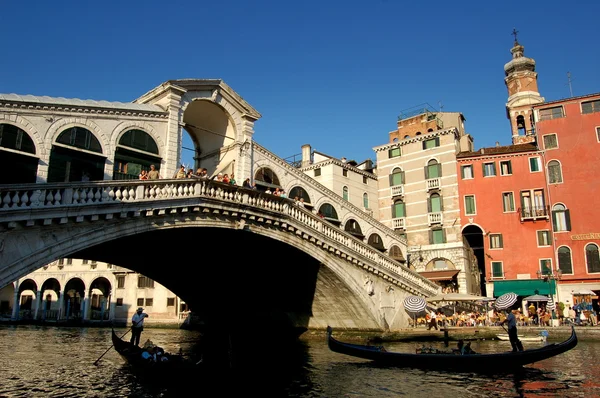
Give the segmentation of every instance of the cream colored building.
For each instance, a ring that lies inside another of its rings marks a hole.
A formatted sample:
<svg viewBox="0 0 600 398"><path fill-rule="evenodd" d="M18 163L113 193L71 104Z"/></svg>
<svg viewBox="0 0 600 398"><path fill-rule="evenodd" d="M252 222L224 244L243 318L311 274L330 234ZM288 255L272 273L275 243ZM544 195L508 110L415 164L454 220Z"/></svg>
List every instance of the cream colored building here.
<svg viewBox="0 0 600 398"><path fill-rule="evenodd" d="M461 228L456 155L462 150L472 150L472 139L465 131L463 114L451 112L436 112L425 105L403 114L399 117L397 129L389 133L389 143L376 147L379 209L377 219L408 239L409 266L430 279L439 283L445 288L463 293L480 293L479 273L473 251L463 240Z"/></svg>
<svg viewBox="0 0 600 398"><path fill-rule="evenodd" d="M183 321L187 315L187 306L173 293L158 283L147 277L124 268L105 263L82 259L64 258L51 263L16 281L12 284L0 290L0 312L4 318L44 321L65 321L80 320L84 322L106 321L127 322L138 307L143 307L149 316L147 323L178 323Z"/></svg>

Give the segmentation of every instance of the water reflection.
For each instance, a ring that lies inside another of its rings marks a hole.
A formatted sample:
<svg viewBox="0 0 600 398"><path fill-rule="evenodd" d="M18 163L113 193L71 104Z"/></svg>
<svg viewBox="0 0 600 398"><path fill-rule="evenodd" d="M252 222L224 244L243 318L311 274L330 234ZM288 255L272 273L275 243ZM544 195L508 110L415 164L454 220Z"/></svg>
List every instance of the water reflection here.
<svg viewBox="0 0 600 398"><path fill-rule="evenodd" d="M316 397L377 397L418 396L441 397L567 397L600 396L599 376L600 354L600 343L582 342L574 349L561 355L533 365L516 374L488 375L383 367L370 362L331 352L327 347L325 339L303 340L291 346L282 347L277 341L254 340L238 344L233 356L234 370L226 372L193 373L168 380L149 379L127 365L117 353L111 350L94 367L93 362L110 346L110 329L50 328L27 326L0 326L0 397L159 397L187 395L190 388L199 394L215 396L243 396L254 394L263 396ZM150 339L171 353L180 350L193 356L198 336L196 332L173 329L145 329L142 339ZM508 349L505 342L475 342L473 346L479 352ZM415 344L403 343L393 347L414 352Z"/></svg>

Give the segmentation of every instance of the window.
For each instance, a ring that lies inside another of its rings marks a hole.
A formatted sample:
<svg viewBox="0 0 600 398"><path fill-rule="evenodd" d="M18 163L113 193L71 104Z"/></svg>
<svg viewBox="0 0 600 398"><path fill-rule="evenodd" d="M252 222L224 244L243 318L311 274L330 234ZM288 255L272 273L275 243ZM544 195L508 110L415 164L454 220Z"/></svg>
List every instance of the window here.
<svg viewBox="0 0 600 398"><path fill-rule="evenodd" d="M365 176L362 177L363 183L364 184L368 184L368 178Z"/></svg>
<svg viewBox="0 0 600 398"><path fill-rule="evenodd" d="M514 196L513 192L504 192L503 194L502 192L503 207L503 211L506 212L514 212L515 210L514 200Z"/></svg>
<svg viewBox="0 0 600 398"><path fill-rule="evenodd" d="M540 270L543 276L544 275L550 275L552 272L552 263L551 259L540 259Z"/></svg>
<svg viewBox="0 0 600 398"><path fill-rule="evenodd" d="M539 112L539 120L541 121L555 119L564 117L564 114L562 106L557 106L552 108L540 109Z"/></svg>
<svg viewBox="0 0 600 398"><path fill-rule="evenodd" d="M390 186L397 186L401 185L405 183L405 175L403 171L399 168L395 168L392 172L389 177L390 181Z"/></svg>
<svg viewBox="0 0 600 398"><path fill-rule="evenodd" d="M363 204L364 208L368 209L369 207L369 200L368 195L369 194L365 193L363 195Z"/></svg>
<svg viewBox="0 0 600 398"><path fill-rule="evenodd" d="M475 215L476 213L476 206L475 199L474 195L468 195L464 197L465 209L465 214L468 215Z"/></svg>
<svg viewBox="0 0 600 398"><path fill-rule="evenodd" d="M106 264L108 270L109 269L113 269L114 267L114 265L109 263Z"/></svg>
<svg viewBox="0 0 600 398"><path fill-rule="evenodd" d="M558 250L558 267L560 271L564 274L573 274L572 265L571 251L569 247L565 246L561 246Z"/></svg>
<svg viewBox="0 0 600 398"><path fill-rule="evenodd" d="M428 212L431 213L438 213L442 211L443 209L442 197L437 193L433 193L429 198L428 203Z"/></svg>
<svg viewBox="0 0 600 398"><path fill-rule="evenodd" d="M429 160L425 169L425 178L428 179L438 178L441 177L441 164L440 164L435 160Z"/></svg>
<svg viewBox="0 0 600 398"><path fill-rule="evenodd" d="M88 264L88 260L87 259L83 259L82 261L82 265L87 265Z"/></svg>
<svg viewBox="0 0 600 398"><path fill-rule="evenodd" d="M68 265L72 265L72 258L67 258L66 260L66 264Z"/></svg>
<svg viewBox="0 0 600 398"><path fill-rule="evenodd" d="M600 142L600 127L596 127L597 140Z"/></svg>
<svg viewBox="0 0 600 398"><path fill-rule="evenodd" d="M505 161L500 161L500 163L501 175L505 176L506 175L512 175L512 167L510 159Z"/></svg>
<svg viewBox="0 0 600 398"><path fill-rule="evenodd" d="M429 231L430 237L430 244L438 244L445 243L445 233L443 229L434 229Z"/></svg>
<svg viewBox="0 0 600 398"><path fill-rule="evenodd" d="M343 189L343 199L347 201L349 200L349 191L347 186L344 186Z"/></svg>
<svg viewBox="0 0 600 398"><path fill-rule="evenodd" d="M167 300L167 307L171 307L175 306L175 297L168 297Z"/></svg>
<svg viewBox="0 0 600 398"><path fill-rule="evenodd" d="M348 175L348 170L346 169L342 169L342 175L345 177L349 176Z"/></svg>
<svg viewBox="0 0 600 398"><path fill-rule="evenodd" d="M550 246L551 245L550 236L550 231L548 230L541 230L537 231L537 245L540 247L546 246Z"/></svg>
<svg viewBox="0 0 600 398"><path fill-rule="evenodd" d="M561 167L560 163L556 160L553 160L548 163L548 180L550 184L562 183L563 182L562 177Z"/></svg>
<svg viewBox="0 0 600 398"><path fill-rule="evenodd" d="M548 216L547 210L545 204L544 193L542 189L534 189L536 190L521 191L521 218L544 218Z"/></svg>
<svg viewBox="0 0 600 398"><path fill-rule="evenodd" d="M148 307L152 307L153 305L153 298L146 298L145 301L145 306Z"/></svg>
<svg viewBox="0 0 600 398"><path fill-rule="evenodd" d="M118 275L117 277L116 275L117 284L117 288L125 288L125 275Z"/></svg>
<svg viewBox="0 0 600 398"><path fill-rule="evenodd" d="M471 165L464 165L466 166L461 166L461 175L462 179L473 179L473 166Z"/></svg>
<svg viewBox="0 0 600 398"><path fill-rule="evenodd" d="M123 298L117 298L116 301L116 306L119 307L123 306Z"/></svg>
<svg viewBox="0 0 600 398"><path fill-rule="evenodd" d="M441 146L440 145L439 137L436 137L436 138L425 140L422 142L423 146L423 150L430 149L437 147Z"/></svg>
<svg viewBox="0 0 600 398"><path fill-rule="evenodd" d="M491 162L493 163L484 163L483 166L483 173L484 177L495 176L496 176L496 167L495 162Z"/></svg>
<svg viewBox="0 0 600 398"><path fill-rule="evenodd" d="M548 150L549 149L554 149L558 147L557 139L557 135L555 134L553 134L543 135L544 149Z"/></svg>
<svg viewBox="0 0 600 398"><path fill-rule="evenodd" d="M90 269L92 269L92 270L97 268L97 263L96 261L92 261L90 265Z"/></svg>
<svg viewBox="0 0 600 398"><path fill-rule="evenodd" d="M600 112L600 100L592 100L594 101L582 102L581 106L582 108L582 114L587 114L591 113Z"/></svg>
<svg viewBox="0 0 600 398"><path fill-rule="evenodd" d="M64 258L62 258L58 260L58 265L61 266L59 265L64 265Z"/></svg>
<svg viewBox="0 0 600 398"><path fill-rule="evenodd" d="M537 172L541 171L541 167L540 158L538 157L531 157L530 159L529 157L530 168L530 172Z"/></svg>
<svg viewBox="0 0 600 398"><path fill-rule="evenodd" d="M154 288L154 281L151 279L145 276L139 275L138 278L138 288Z"/></svg>
<svg viewBox="0 0 600 398"><path fill-rule="evenodd" d="M448 269L448 265L446 261L444 260L436 260L435 259L433 268L436 270L443 270Z"/></svg>
<svg viewBox="0 0 600 398"><path fill-rule="evenodd" d="M489 237L490 245L490 249L502 249L503 245L502 234L490 234Z"/></svg>
<svg viewBox="0 0 600 398"><path fill-rule="evenodd" d="M405 203L401 201L395 201L392 207L392 218L399 218L406 217L406 212Z"/></svg>
<svg viewBox="0 0 600 398"><path fill-rule="evenodd" d="M314 171L314 176L316 177L321 176L321 168L316 168Z"/></svg>
<svg viewBox="0 0 600 398"><path fill-rule="evenodd" d="M503 263L499 261L493 261L492 263L491 261L492 274L492 278L502 278L504 277L503 268Z"/></svg>
<svg viewBox="0 0 600 398"><path fill-rule="evenodd" d="M600 258L598 246L595 244L591 243L585 246L585 250L587 267L588 273L595 273L600 272Z"/></svg>
<svg viewBox="0 0 600 398"><path fill-rule="evenodd" d="M560 204L555 204L552 209L552 217L553 231L556 232L571 231L570 218L570 213L568 209L564 205Z"/></svg>
<svg viewBox="0 0 600 398"><path fill-rule="evenodd" d="M144 304L144 298L138 298L137 301L137 305L138 307L142 307Z"/></svg>
<svg viewBox="0 0 600 398"><path fill-rule="evenodd" d="M392 158L401 156L401 151L400 147L395 147L397 148L393 148L388 151L389 158Z"/></svg>

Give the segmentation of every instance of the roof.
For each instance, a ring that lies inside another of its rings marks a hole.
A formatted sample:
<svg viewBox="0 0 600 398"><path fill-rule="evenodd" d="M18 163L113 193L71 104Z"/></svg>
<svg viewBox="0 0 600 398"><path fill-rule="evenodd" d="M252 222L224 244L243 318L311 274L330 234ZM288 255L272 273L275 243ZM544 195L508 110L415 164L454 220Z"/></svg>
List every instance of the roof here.
<svg viewBox="0 0 600 398"><path fill-rule="evenodd" d="M500 146L481 148L480 150L471 152L469 151L461 152L457 154L457 158L462 158L482 156L498 155L505 154L525 152L538 151L537 145L530 143L513 145L504 146Z"/></svg>
<svg viewBox="0 0 600 398"><path fill-rule="evenodd" d="M600 92L596 93L588 94L585 95L573 97L569 97L561 99L545 102L531 106L535 109L549 105L563 102L576 100L590 98L598 96L600 96Z"/></svg>
<svg viewBox="0 0 600 398"><path fill-rule="evenodd" d="M85 100L73 98L42 96L11 94L0 94L0 102L21 102L33 104L50 104L55 105L87 107L128 110L136 111L157 112L165 112L162 108L156 105L118 102L112 102L103 100L99 101L89 99Z"/></svg>

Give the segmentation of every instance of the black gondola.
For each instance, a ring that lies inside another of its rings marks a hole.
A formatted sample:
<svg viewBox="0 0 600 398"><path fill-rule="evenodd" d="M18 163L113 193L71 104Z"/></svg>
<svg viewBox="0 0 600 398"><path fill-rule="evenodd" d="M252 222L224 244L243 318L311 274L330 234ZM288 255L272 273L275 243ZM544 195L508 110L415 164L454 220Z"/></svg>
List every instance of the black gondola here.
<svg viewBox="0 0 600 398"><path fill-rule="evenodd" d="M328 346L332 351L355 357L376 361L377 363L399 367L405 367L426 369L478 371L483 372L508 372L516 370L526 365L541 361L558 355L574 348L578 342L574 327L572 327L571 336L563 342L550 344L537 348L514 352L471 354L462 355L451 353L411 353L389 352L381 346L372 346L353 344L341 342L332 337L332 328L328 326L327 331Z"/></svg>
<svg viewBox="0 0 600 398"><path fill-rule="evenodd" d="M144 349L129 342L122 340L112 329L112 340L115 350L131 365L136 368L148 371L157 371L163 374L166 372L177 372L198 367L199 364L192 361L179 354L164 353L161 355L157 356L157 360L151 359L147 359L142 356ZM163 356L166 360L161 360Z"/></svg>

